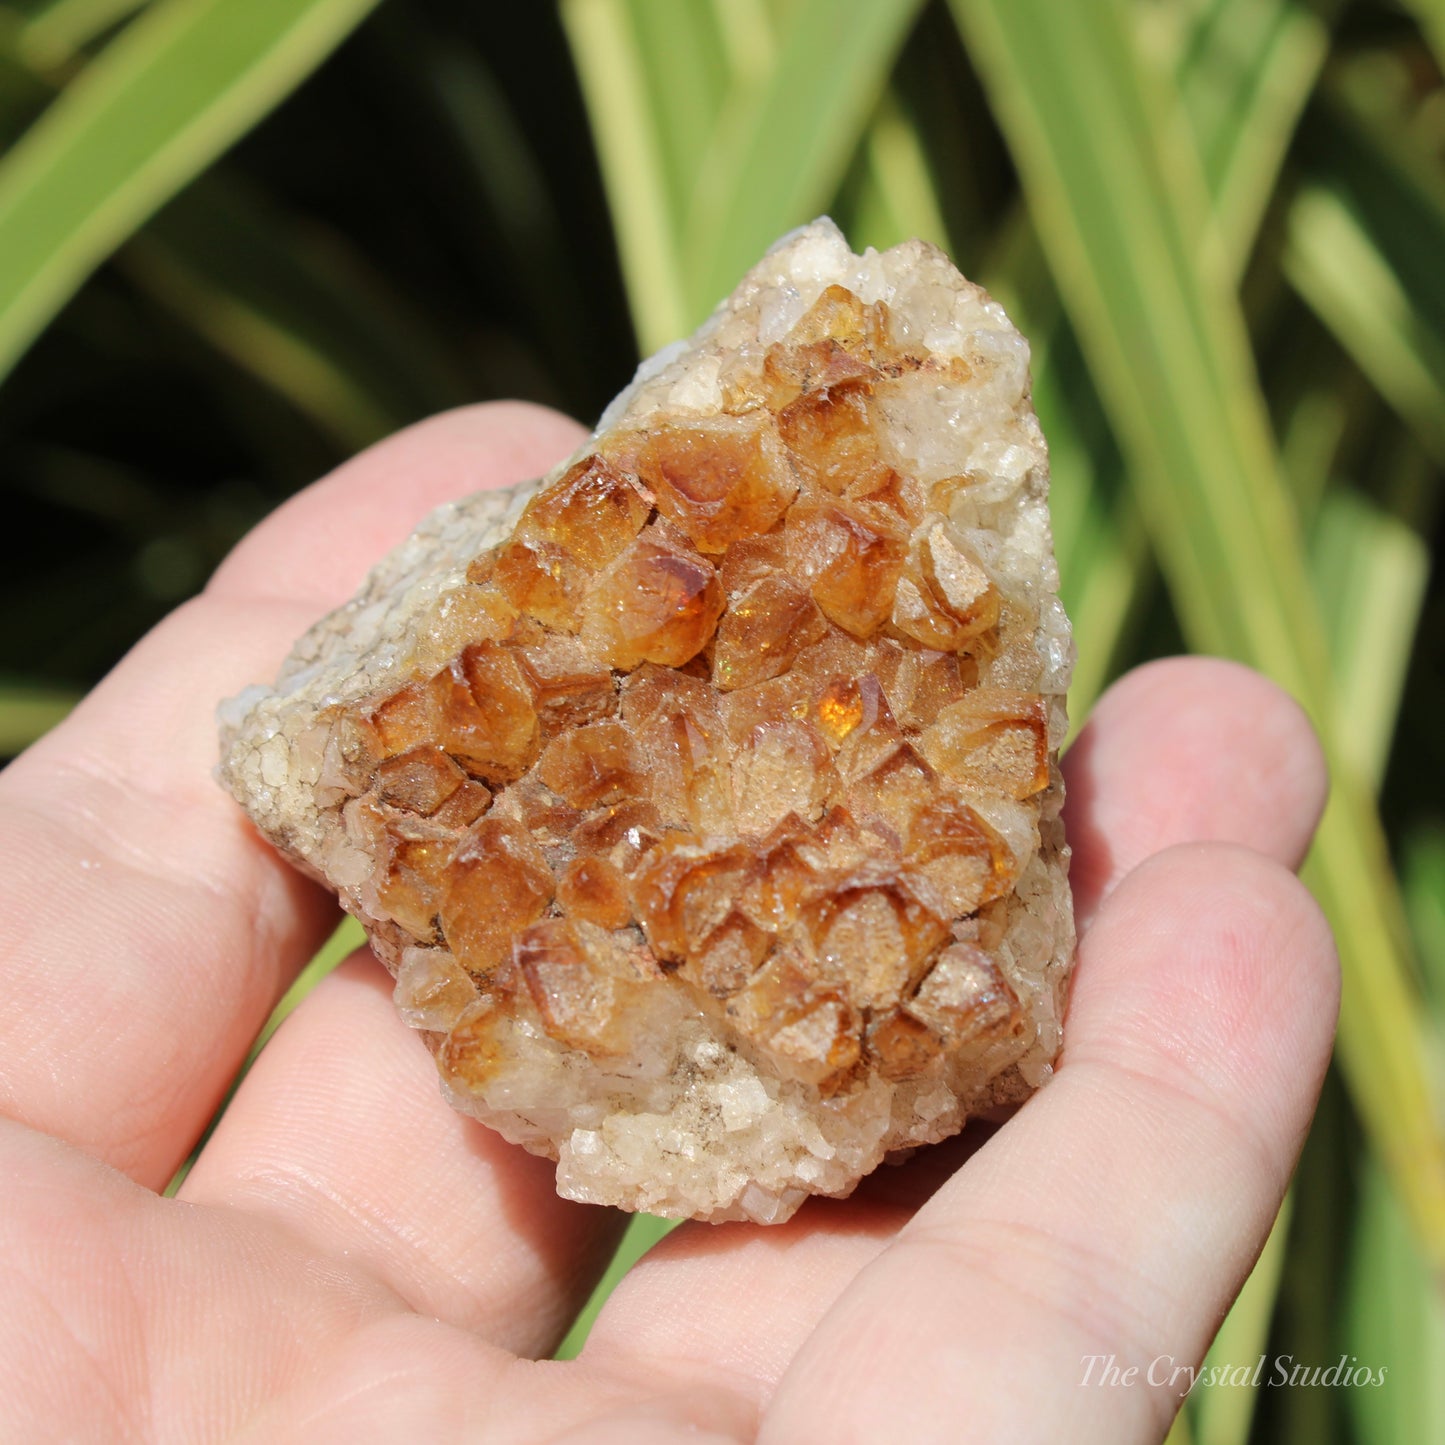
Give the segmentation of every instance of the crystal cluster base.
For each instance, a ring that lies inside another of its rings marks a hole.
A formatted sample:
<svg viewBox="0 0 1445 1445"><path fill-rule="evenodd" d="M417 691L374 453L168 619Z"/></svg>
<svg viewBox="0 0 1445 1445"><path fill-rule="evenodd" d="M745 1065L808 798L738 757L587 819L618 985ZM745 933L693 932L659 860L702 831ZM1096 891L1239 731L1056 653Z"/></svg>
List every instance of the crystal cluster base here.
<svg viewBox="0 0 1445 1445"><path fill-rule="evenodd" d="M557 1164L558 1190L573 1198L675 1216L779 1222L810 1193L845 1195L890 1152L950 1136L973 1113L1018 1101L1044 1080L1056 1055L1073 934L1057 764L1072 651L1049 535L1046 451L1030 404L1027 347L998 306L922 242L855 257L830 222L818 222L779 243L694 337L648 361L584 447L542 482L445 506L374 570L358 596L303 637L273 688L254 688L224 706L221 777L269 839L338 894L395 976L399 1011L431 1044L455 1106Z"/></svg>

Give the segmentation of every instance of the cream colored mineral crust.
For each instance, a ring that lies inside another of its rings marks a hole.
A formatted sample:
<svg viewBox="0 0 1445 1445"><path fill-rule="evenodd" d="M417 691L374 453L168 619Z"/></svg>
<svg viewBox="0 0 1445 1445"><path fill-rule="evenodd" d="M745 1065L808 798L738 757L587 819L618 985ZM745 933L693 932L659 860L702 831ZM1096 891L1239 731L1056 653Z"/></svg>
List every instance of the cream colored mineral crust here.
<svg viewBox="0 0 1445 1445"><path fill-rule="evenodd" d="M890 1152L952 1135L970 1114L1019 1100L1047 1078L1056 1052L1074 938L1056 759L1073 652L1050 543L1046 450L1030 403L1027 347L999 307L928 244L854 256L828 220L779 242L695 336L647 361L583 448L542 482L445 505L375 569L357 596L302 638L276 681L224 704L222 779L270 841L339 894L395 977L400 1014L429 1041L451 1102L531 1151L557 1159L557 1189L568 1197L673 1216L781 1222L811 1193L844 1196Z"/></svg>

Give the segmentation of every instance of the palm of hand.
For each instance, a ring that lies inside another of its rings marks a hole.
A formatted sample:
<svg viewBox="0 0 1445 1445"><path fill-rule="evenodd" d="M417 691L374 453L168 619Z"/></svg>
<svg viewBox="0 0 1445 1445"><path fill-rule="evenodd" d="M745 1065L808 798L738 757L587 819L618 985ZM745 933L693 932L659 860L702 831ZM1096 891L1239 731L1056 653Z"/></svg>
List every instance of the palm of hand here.
<svg viewBox="0 0 1445 1445"><path fill-rule="evenodd" d="M1325 1065L1338 998L1333 948L1318 911L1293 876L1323 802L1324 768L1307 724L1287 698L1243 668L1196 659L1142 668L1108 694L1066 764L1081 943L1066 1053L1055 1081L991 1139L965 1138L870 1179L849 1202L814 1201L783 1228L683 1226L652 1252L612 1296L579 1362L546 1361L616 1242L615 1216L555 1198L550 1169L445 1106L425 1047L394 1018L387 979L370 955L359 954L316 990L266 1049L174 1202L155 1194L190 1150L275 998L335 922L329 902L270 853L211 781L214 700L273 670L294 634L350 591L366 563L444 497L537 473L575 441L572 424L528 407L484 407L439 418L377 447L284 508L235 552L207 593L158 627L67 722L3 776L4 1008L0 1015L0 1259L4 1260L0 1369L12 1438L379 1438L649 1441L1149 1440L1165 1433L1179 1389L1082 1386L1087 1356L1196 1361L1260 1247L1298 1153Z"/></svg>

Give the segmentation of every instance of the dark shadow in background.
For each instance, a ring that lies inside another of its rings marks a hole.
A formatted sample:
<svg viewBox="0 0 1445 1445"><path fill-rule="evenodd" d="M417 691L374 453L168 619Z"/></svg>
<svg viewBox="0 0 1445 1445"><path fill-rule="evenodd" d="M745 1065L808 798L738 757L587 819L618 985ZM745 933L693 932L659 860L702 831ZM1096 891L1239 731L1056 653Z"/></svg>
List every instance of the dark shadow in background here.
<svg viewBox="0 0 1445 1445"><path fill-rule="evenodd" d="M601 186L567 46L553 5L473 6L458 0L390 0L299 90L86 285L0 388L0 478L11 545L0 582L7 625L0 633L0 676L83 687L97 679L146 628L200 586L238 536L288 494L322 474L375 435L457 402L512 395L548 402L590 422L630 374L636 356ZM395 356L376 346L380 408L352 423L330 426L227 353L173 301L174 277L150 243L178 239L211 265L234 267L267 296L253 226L281 256L296 255L330 282L342 318L352 294L363 329L397 337ZM25 99L35 114L46 93Z"/></svg>

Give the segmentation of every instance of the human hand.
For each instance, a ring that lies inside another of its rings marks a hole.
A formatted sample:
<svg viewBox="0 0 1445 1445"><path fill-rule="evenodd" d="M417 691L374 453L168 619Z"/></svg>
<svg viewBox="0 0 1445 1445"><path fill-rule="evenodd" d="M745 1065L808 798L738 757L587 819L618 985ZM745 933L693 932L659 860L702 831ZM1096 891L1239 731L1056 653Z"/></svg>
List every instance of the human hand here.
<svg viewBox="0 0 1445 1445"><path fill-rule="evenodd" d="M812 1200L784 1227L683 1225L650 1253L611 1297L579 1362L546 1361L617 1241L618 1216L556 1198L551 1168L447 1107L423 1042L394 1015L386 973L363 951L316 988L264 1050L174 1201L157 1196L204 1128L274 1001L335 924L334 903L268 848L213 781L215 700L273 672L296 634L353 590L367 564L444 498L538 474L579 439L574 425L535 408L491 405L438 417L375 448L282 508L236 550L205 593L155 629L70 718L0 777L0 897L7 926L0 952L0 1438L597 1441L1102 1441L1159 1439L1178 1404L1179 1386L1083 1386L1086 1357L1197 1362L1261 1246L1294 1165L1328 1058L1339 989L1333 947L1319 911L1293 876L1324 800L1324 764L1304 717L1275 687L1232 663L1179 659L1138 670L1109 692L1065 762L1081 949L1058 1075L998 1133L979 1128L872 1176L849 1202Z"/></svg>

